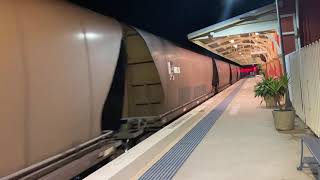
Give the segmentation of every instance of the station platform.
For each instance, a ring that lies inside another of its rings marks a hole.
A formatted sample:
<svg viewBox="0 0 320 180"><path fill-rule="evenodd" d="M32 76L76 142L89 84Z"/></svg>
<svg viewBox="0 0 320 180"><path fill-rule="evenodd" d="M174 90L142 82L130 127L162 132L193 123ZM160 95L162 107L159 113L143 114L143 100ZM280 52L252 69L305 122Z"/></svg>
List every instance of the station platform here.
<svg viewBox="0 0 320 180"><path fill-rule="evenodd" d="M315 179L308 171L304 173L296 170L297 165L299 164L300 152L300 139L291 133L287 134L279 133L274 127L273 119L271 110L263 107L259 98L254 98L253 89L257 79L253 78L247 80L233 100L226 109L225 111L198 146L186 161L174 177L174 179L224 179L222 180L241 179L278 180L294 180Z"/></svg>
<svg viewBox="0 0 320 180"><path fill-rule="evenodd" d="M196 179L221 179L225 180L232 179L287 180L305 180L314 179L312 172L302 171L297 171L300 155L300 138L299 133L303 134L303 131L280 133L274 127L271 109L266 109L261 103L261 99L254 97L253 90L254 86L258 80L257 78L248 78L240 81L220 93L152 136L94 173L87 177L87 179L173 179L177 180ZM182 128L185 124L186 128Z"/></svg>

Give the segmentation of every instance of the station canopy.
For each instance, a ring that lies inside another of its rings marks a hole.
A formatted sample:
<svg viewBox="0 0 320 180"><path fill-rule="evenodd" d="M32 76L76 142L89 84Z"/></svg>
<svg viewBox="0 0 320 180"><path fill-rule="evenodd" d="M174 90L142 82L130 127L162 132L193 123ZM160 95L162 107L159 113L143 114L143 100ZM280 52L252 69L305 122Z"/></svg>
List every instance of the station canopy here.
<svg viewBox="0 0 320 180"><path fill-rule="evenodd" d="M192 42L212 52L228 59L242 65L262 64L272 60L273 59L279 57L280 53L278 31L278 23L276 9L276 4L272 4L249 12L216 24L210 26L192 33L188 34L188 39Z"/></svg>

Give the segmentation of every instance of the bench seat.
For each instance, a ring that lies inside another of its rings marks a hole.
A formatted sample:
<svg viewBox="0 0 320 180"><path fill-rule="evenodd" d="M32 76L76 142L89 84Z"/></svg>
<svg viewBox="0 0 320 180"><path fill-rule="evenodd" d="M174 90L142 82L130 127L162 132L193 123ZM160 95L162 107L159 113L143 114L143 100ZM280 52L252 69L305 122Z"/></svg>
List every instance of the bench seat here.
<svg viewBox="0 0 320 180"><path fill-rule="evenodd" d="M320 175L319 177L320 171L320 165L319 167L320 161L320 139L314 136L307 135L307 136L302 137L301 142L301 153L300 164L298 168L296 169L301 170L304 168L306 168L305 164L313 164L317 165L318 176L317 180L320 180ZM303 150L305 145L311 153L312 155L312 157L304 157L304 152Z"/></svg>

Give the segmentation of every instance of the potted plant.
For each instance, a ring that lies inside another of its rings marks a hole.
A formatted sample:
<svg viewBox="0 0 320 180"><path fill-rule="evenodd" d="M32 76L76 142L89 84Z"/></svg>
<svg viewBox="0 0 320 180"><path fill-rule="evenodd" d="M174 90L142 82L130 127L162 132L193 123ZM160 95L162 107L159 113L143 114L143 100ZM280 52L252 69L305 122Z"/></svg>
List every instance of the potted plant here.
<svg viewBox="0 0 320 180"><path fill-rule="evenodd" d="M255 93L255 97L259 97L263 98L262 102L261 100L261 104L264 99L267 109L268 108L271 108L276 106L276 102L275 100L273 91L270 90L269 85L273 79L274 78L263 78L262 81L258 82L256 86L255 87L254 91Z"/></svg>
<svg viewBox="0 0 320 180"><path fill-rule="evenodd" d="M294 128L295 111L286 103L282 103L282 99L284 98L287 93L288 89L289 79L287 76L282 76L279 78L273 78L269 81L267 83L268 88L270 92L273 96L276 103L279 108L272 111L276 129L279 130L290 130Z"/></svg>

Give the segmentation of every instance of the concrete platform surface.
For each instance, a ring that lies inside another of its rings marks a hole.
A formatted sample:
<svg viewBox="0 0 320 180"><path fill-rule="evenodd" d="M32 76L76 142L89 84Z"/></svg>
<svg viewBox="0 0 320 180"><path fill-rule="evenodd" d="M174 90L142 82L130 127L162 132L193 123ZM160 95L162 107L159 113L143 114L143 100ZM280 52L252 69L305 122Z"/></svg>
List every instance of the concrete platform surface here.
<svg viewBox="0 0 320 180"><path fill-rule="evenodd" d="M300 139L289 133L279 133L274 127L271 110L264 108L260 103L262 99L254 98L253 89L257 79L253 78L247 80L237 95L202 141L193 152L174 177L175 180L197 179L206 180L232 180L236 179L243 180L304 180L315 179L310 171L297 171L296 168L299 164L300 146Z"/></svg>

